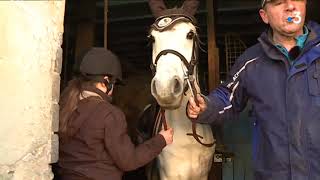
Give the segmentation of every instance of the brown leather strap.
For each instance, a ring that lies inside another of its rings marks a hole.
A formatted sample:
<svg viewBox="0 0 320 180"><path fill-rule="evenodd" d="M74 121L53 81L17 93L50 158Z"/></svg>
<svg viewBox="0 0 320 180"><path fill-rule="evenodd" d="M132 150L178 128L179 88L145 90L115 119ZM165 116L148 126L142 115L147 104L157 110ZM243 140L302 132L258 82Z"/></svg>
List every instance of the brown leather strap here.
<svg viewBox="0 0 320 180"><path fill-rule="evenodd" d="M192 122L192 133L187 133L187 135L192 136L194 137L197 142L204 146L208 147L212 147L215 143L215 141L211 143L205 143L201 142L200 138L201 139L203 139L203 137L197 134L196 129L196 123L194 122Z"/></svg>
<svg viewBox="0 0 320 180"><path fill-rule="evenodd" d="M207 147L212 147L215 143L216 142L209 143L205 143L201 142L200 138L201 139L203 139L203 137L197 134L196 129L196 123L194 122L192 122L192 133L188 133L185 135L192 136L193 136L198 143ZM160 111L161 124L163 124L164 130L167 130L168 129L167 122L165 116L165 110L161 108Z"/></svg>
<svg viewBox="0 0 320 180"><path fill-rule="evenodd" d="M167 130L168 129L167 122L165 116L165 110L161 108L160 112L161 110L161 123L163 124L164 128L164 130Z"/></svg>
<svg viewBox="0 0 320 180"><path fill-rule="evenodd" d="M196 139L197 142L207 147L212 147L215 143L215 141L211 143L205 143L201 142L200 138L201 139L203 139L203 137L197 134L196 129L196 119L192 119L192 133L187 133L187 135L192 136ZM197 92L195 88L194 81L194 79L190 79L191 89L193 91L194 97L195 102L197 106L199 106L199 102L196 96L197 96Z"/></svg>
<svg viewBox="0 0 320 180"><path fill-rule="evenodd" d="M161 122L161 110L160 108L157 114L155 123L153 128L153 132L152 135L156 135L161 129L162 128L158 128L161 126L162 122L159 123L160 120Z"/></svg>
<svg viewBox="0 0 320 180"><path fill-rule="evenodd" d="M189 77L191 88L192 92L194 96L194 100L197 106L199 106L199 102L196 96L197 96L197 91L195 87L194 80L195 82L194 78Z"/></svg>

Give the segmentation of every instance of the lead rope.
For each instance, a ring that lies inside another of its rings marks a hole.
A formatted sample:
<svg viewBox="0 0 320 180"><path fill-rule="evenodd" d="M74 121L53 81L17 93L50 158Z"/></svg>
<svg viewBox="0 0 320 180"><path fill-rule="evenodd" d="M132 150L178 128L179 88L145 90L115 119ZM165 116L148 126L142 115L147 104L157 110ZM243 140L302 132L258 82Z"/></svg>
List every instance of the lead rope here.
<svg viewBox="0 0 320 180"><path fill-rule="evenodd" d="M197 106L199 106L199 102L196 96L197 96L197 93L194 82L195 80L192 75L195 72L192 72L192 74L186 72L183 66L182 65L182 69L183 71L185 76L184 80L186 80L192 95L194 99ZM203 139L203 137L197 134L196 129L196 119L191 119L192 123L192 133L187 133L186 135L194 137L196 141L204 146L208 147L212 147L215 143L214 141L211 143L204 143L199 139ZM194 58L194 53L193 53L191 62L192 61L196 58Z"/></svg>
<svg viewBox="0 0 320 180"><path fill-rule="evenodd" d="M215 143L214 141L211 143L204 143L199 139L203 139L203 137L197 134L196 129L196 119L191 119L192 123L192 133L187 133L188 136L193 136L196 140L196 141L204 146L208 147L212 147ZM194 79L192 79L190 83L190 88L192 91L192 92L196 105L199 106L199 102L196 96L197 94L194 83Z"/></svg>
<svg viewBox="0 0 320 180"><path fill-rule="evenodd" d="M204 146L208 147L212 147L215 143L216 142L208 143L204 143L199 139L203 139L203 137L197 134L196 129L196 124L195 119L192 119L192 133L188 133L185 135L192 136L193 136L197 142ZM162 108L160 108L160 115L157 117L161 116L160 117L161 121L160 123L163 124L164 131L168 129L167 122L165 116L165 110ZM192 86L190 88L193 92L193 94L196 94L195 86L194 85L194 81L191 81L190 85ZM197 105L198 107L199 105L199 103L196 97L194 97L195 101Z"/></svg>

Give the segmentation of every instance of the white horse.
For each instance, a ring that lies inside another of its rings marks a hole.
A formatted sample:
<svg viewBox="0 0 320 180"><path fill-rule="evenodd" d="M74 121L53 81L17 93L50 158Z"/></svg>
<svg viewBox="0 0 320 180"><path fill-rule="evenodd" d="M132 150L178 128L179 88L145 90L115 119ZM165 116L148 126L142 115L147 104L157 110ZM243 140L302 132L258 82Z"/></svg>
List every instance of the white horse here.
<svg viewBox="0 0 320 180"><path fill-rule="evenodd" d="M196 62L197 62L198 38L196 29L193 18L187 15L178 14L159 17L152 26L150 32L150 37L153 43L152 58L152 62L151 66L154 72L154 76L151 83L151 92L157 101L161 108L165 110L165 117L167 125L174 129L174 136L172 144L164 148L161 154L157 157L157 161L161 180L207 180L209 172L211 168L215 147L213 143L214 139L211 129L209 125L197 124L195 133L192 127L192 121L186 115L186 107L189 97L200 91L198 80ZM162 124L159 128L165 128Z"/></svg>

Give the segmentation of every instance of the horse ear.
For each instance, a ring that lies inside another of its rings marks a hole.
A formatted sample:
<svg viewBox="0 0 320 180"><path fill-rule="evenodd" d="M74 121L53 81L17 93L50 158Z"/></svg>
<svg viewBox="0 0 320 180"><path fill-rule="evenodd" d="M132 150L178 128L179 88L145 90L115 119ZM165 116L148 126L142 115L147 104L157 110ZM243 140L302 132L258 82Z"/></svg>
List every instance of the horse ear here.
<svg viewBox="0 0 320 180"><path fill-rule="evenodd" d="M196 14L199 4L199 0L185 0L182 6L182 7L186 13L187 13L193 16Z"/></svg>
<svg viewBox="0 0 320 180"><path fill-rule="evenodd" d="M150 0L148 1L149 5L149 6L154 17L156 18L162 15L162 12L167 9L167 8L163 0Z"/></svg>

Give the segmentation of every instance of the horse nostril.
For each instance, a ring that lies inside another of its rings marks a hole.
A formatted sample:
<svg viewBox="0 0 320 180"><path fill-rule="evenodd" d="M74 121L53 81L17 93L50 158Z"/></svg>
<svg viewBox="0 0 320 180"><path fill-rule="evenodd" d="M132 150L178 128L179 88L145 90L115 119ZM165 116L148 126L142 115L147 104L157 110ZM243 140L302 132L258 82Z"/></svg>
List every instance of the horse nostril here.
<svg viewBox="0 0 320 180"><path fill-rule="evenodd" d="M179 80L178 79L174 79L173 81L174 85L173 93L176 95L181 93L182 87L182 86Z"/></svg>

